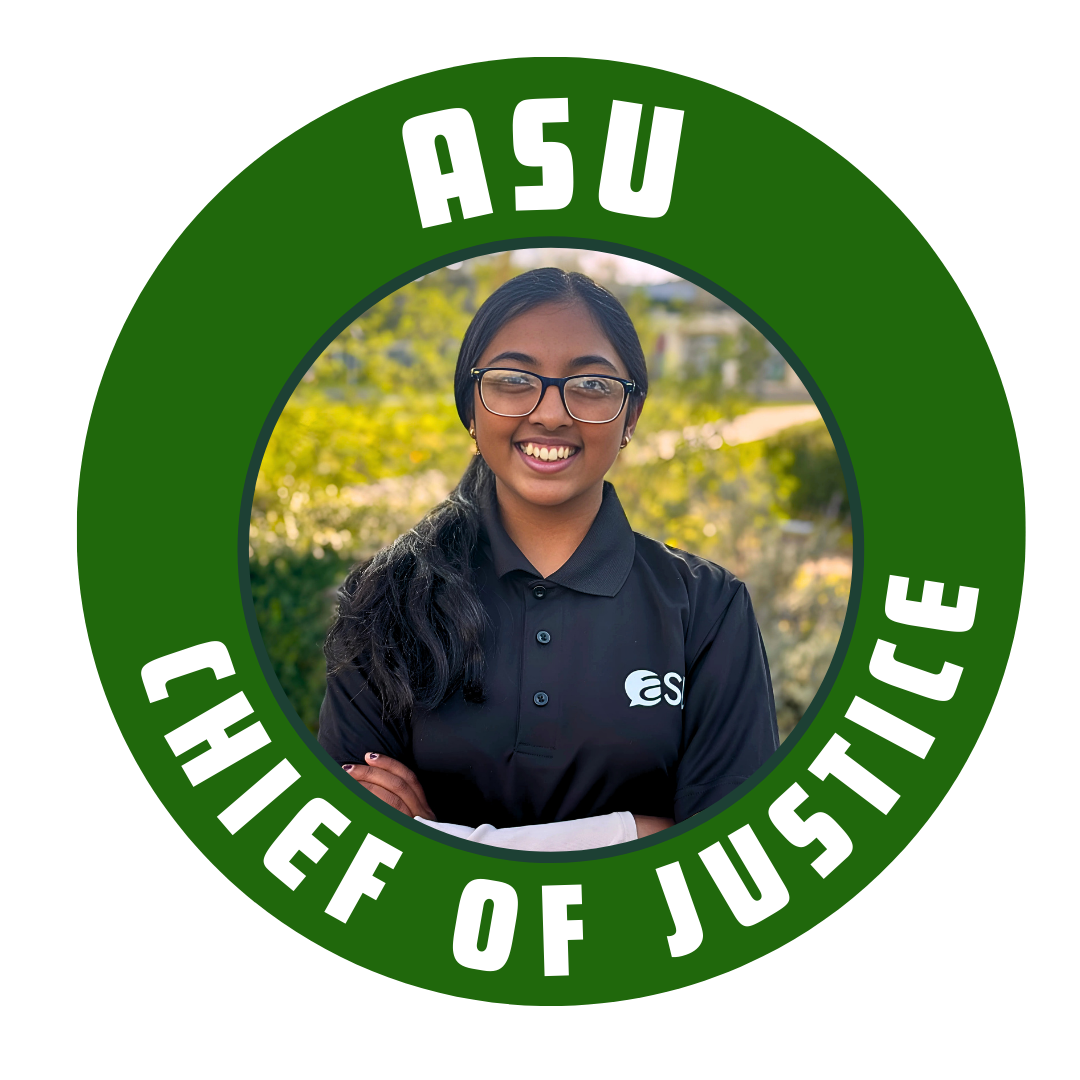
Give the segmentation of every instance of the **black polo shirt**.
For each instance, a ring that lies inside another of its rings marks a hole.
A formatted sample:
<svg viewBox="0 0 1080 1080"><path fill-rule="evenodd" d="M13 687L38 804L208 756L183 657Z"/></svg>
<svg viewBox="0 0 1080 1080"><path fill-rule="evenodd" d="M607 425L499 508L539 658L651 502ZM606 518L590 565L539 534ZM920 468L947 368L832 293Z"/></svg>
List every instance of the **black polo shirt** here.
<svg viewBox="0 0 1080 1080"><path fill-rule="evenodd" d="M381 720L380 702L358 670L330 677L320 716L319 741L338 763L362 762L366 752L382 752L408 764L417 774L437 819L462 825L506 827L561 821L620 811L683 820L717 801L753 773L779 745L767 659L745 586L721 566L632 532L613 487L605 482L602 505L585 539L568 561L547 579L536 571L505 532L495 507L486 509L474 565L479 595L488 615L486 701L468 704L460 691L432 712L416 711L407 741Z"/></svg>

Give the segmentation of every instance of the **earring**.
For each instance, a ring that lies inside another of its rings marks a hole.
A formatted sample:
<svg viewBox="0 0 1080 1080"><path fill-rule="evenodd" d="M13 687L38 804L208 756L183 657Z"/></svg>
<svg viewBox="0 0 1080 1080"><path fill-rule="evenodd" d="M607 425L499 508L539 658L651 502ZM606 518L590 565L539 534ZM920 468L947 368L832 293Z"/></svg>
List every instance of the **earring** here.
<svg viewBox="0 0 1080 1080"><path fill-rule="evenodd" d="M620 444L620 450L626 448L631 440L632 436L631 434L626 434Z"/></svg>
<svg viewBox="0 0 1080 1080"><path fill-rule="evenodd" d="M476 444L476 436L475 432L474 421L470 421L469 429L469 433L474 442L474 456L480 456L481 452L479 450L478 444Z"/></svg>

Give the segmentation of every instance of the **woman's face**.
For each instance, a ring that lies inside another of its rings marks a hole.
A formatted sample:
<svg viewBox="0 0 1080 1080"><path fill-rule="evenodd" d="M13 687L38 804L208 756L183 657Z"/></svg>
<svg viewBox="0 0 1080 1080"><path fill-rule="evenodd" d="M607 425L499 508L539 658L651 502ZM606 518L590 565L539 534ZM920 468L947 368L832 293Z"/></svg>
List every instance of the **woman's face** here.
<svg viewBox="0 0 1080 1080"><path fill-rule="evenodd" d="M620 450L629 405L611 423L580 423L567 414L557 387L549 387L533 412L526 417L504 417L489 412L481 402L478 386L474 388L474 415L477 446L499 481L501 498L509 494L533 505L556 506L598 489ZM510 321L499 330L475 366L512 368L542 376L605 375L630 380L629 372L614 347L586 307L580 304L539 306ZM626 433L632 432L638 416L632 411Z"/></svg>

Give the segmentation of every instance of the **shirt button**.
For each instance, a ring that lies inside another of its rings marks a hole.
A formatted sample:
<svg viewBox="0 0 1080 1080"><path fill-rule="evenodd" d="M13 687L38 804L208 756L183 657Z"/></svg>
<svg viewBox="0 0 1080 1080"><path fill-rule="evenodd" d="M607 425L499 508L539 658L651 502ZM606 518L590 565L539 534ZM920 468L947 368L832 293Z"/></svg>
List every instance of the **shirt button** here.
<svg viewBox="0 0 1080 1080"><path fill-rule="evenodd" d="M548 703L549 699L548 695L543 692L538 692L533 697L534 704L538 706L544 706Z"/></svg>
<svg viewBox="0 0 1080 1080"><path fill-rule="evenodd" d="M541 600L546 594L546 588L541 585L536 585L532 590L534 597Z"/></svg>
<svg viewBox="0 0 1080 1080"><path fill-rule="evenodd" d="M551 639L550 633L545 630L541 630L536 635L536 641L542 645L545 645L549 643Z"/></svg>

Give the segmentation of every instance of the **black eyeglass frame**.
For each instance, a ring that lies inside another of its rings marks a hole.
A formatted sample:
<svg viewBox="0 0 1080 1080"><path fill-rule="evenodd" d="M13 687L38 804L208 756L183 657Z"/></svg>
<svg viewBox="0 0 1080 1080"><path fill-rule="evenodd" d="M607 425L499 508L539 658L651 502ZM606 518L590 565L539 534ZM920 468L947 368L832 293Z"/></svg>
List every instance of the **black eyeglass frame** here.
<svg viewBox="0 0 1080 1080"><path fill-rule="evenodd" d="M541 404L549 386L557 386L563 406L568 415L577 422L595 424L611 423L618 419L630 397L637 389L635 381L608 375L586 374L561 377L548 377L520 369L501 367L473 368L470 373L472 380L478 385L481 402L487 411L495 415L519 419L530 415ZM528 412L520 414L506 414L494 412L484 401L481 380L484 373L490 371L509 371L529 376L540 381L541 389L536 403ZM572 380L591 377L605 379L619 383L624 388L624 397L617 412L609 420L583 420L577 417L570 411L565 398L565 384Z"/></svg>

